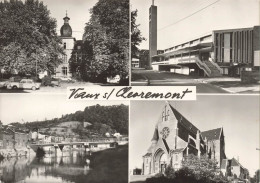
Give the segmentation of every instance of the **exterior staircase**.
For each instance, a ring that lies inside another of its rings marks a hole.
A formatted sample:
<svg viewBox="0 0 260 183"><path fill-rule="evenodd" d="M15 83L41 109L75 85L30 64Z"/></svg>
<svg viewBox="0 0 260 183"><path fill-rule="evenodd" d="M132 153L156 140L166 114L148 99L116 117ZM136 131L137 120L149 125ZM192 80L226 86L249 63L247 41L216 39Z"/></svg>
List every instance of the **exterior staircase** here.
<svg viewBox="0 0 260 183"><path fill-rule="evenodd" d="M198 57L195 57L191 58L179 59L179 63L177 64L188 63L196 63L199 68L203 70L205 74L209 77L218 77L222 76L222 69L213 61L208 60L206 61L201 61Z"/></svg>
<svg viewBox="0 0 260 183"><path fill-rule="evenodd" d="M208 61L203 61L203 63L205 63L210 70L211 71L209 77L218 77L222 76L222 71L220 67L215 63L212 61L210 61L206 60Z"/></svg>

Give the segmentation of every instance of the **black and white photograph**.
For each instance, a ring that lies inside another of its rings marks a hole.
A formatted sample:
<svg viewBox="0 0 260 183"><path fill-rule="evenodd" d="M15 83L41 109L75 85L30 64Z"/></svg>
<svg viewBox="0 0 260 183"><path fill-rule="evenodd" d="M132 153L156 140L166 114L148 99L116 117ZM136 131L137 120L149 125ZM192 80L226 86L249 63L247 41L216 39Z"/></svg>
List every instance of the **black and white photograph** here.
<svg viewBox="0 0 260 183"><path fill-rule="evenodd" d="M100 183L128 183L128 121L129 101L81 101L73 102L67 101L63 95L46 95L39 98L37 95L31 96L22 94L15 98L9 95L1 99L0 110L0 183L18 183L22 182L31 183L41 182L48 183L83 183L87 182Z"/></svg>
<svg viewBox="0 0 260 183"><path fill-rule="evenodd" d="M260 183L260 18L260 0L0 0L0 183Z"/></svg>
<svg viewBox="0 0 260 183"><path fill-rule="evenodd" d="M129 16L129 0L53 0L0 0L0 68L1 72L0 85L0 93L36 93L41 92L64 93L67 87L71 86L120 85L126 86L129 82Z"/></svg>
<svg viewBox="0 0 260 183"><path fill-rule="evenodd" d="M131 101L130 108L130 141L129 162L130 182L141 183L141 182L152 183L162 182L199 183L210 182L214 183L235 182L260 182L256 178L259 173L259 117L260 113L259 108L259 96L232 96L228 95L224 96L198 96L197 101Z"/></svg>
<svg viewBox="0 0 260 183"><path fill-rule="evenodd" d="M132 42L131 75L131 86L143 85L160 86L177 86L182 85L193 86L197 86L197 93L245 93L250 94L259 92L260 40L259 36L260 32L260 18L259 14L260 4L258 0L152 0L148 1L132 0L130 2L132 10L132 27L136 29Z"/></svg>

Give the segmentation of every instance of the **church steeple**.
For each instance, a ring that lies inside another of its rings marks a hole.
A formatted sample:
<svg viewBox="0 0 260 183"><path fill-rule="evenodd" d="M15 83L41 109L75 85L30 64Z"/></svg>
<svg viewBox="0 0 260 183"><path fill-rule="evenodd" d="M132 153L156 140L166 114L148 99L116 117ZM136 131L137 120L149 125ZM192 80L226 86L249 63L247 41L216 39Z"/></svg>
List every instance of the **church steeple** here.
<svg viewBox="0 0 260 183"><path fill-rule="evenodd" d="M69 21L70 19L67 14L67 9L66 11L66 15L63 19L64 21L64 25L61 27L60 32L62 37L72 37L72 29L70 25L69 26Z"/></svg>
<svg viewBox="0 0 260 183"><path fill-rule="evenodd" d="M66 16L62 19L64 20L64 24L67 23L69 23L70 18L67 16L67 9L66 11Z"/></svg>

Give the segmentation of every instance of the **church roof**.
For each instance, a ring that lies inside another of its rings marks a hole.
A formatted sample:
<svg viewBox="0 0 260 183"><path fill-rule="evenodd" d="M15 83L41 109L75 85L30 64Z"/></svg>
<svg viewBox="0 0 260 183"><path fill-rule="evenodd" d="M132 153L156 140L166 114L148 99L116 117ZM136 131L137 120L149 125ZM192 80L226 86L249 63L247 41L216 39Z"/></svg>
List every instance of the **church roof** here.
<svg viewBox="0 0 260 183"><path fill-rule="evenodd" d="M198 130L199 129L190 122L180 113L174 108L170 105L171 108L176 118L179 122L180 123L185 127L191 132L196 135Z"/></svg>
<svg viewBox="0 0 260 183"><path fill-rule="evenodd" d="M157 141L159 139L158 128L155 128L155 129L152 140L153 142L154 140Z"/></svg>
<svg viewBox="0 0 260 183"><path fill-rule="evenodd" d="M147 153L142 157L147 157L152 156L152 153Z"/></svg>
<svg viewBox="0 0 260 183"><path fill-rule="evenodd" d="M181 148L177 149L171 150L172 153L178 153L182 152L187 148Z"/></svg>
<svg viewBox="0 0 260 183"><path fill-rule="evenodd" d="M201 133L201 134L203 138L204 140L206 136L207 140L216 140L220 139L222 128L218 128L216 129L210 130L202 132Z"/></svg>

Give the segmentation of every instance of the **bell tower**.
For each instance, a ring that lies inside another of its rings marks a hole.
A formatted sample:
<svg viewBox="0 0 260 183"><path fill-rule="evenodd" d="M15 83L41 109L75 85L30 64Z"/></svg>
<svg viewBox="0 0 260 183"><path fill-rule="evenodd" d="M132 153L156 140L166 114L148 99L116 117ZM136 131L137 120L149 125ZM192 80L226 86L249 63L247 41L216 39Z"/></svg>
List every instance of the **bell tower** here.
<svg viewBox="0 0 260 183"><path fill-rule="evenodd" d="M150 8L149 9L149 65L151 68L152 58L155 55L157 55L157 6L154 5L154 0L152 0L152 4Z"/></svg>

